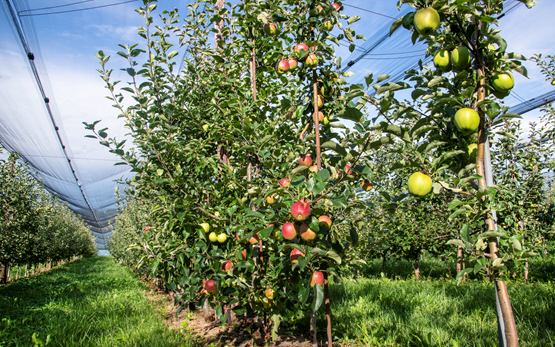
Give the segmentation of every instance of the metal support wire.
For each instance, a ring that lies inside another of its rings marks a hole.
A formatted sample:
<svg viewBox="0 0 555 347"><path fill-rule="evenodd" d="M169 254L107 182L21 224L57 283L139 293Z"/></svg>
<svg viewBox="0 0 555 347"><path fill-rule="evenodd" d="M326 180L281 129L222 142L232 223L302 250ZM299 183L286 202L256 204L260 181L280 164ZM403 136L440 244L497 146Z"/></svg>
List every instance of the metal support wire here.
<svg viewBox="0 0 555 347"><path fill-rule="evenodd" d="M72 164L60 134L59 128L54 119L52 111L49 104L50 100L46 95L34 61L35 58L29 47L18 18L13 6L9 0L5 0L10 13L11 17L15 26L21 43L27 56L29 57L28 61L32 70L38 87L43 98L48 115L55 130L57 138L66 159L81 193L83 198L92 214L95 221L100 229L102 228L99 221L96 216L94 210L90 204L76 174L75 169ZM104 233L102 233L105 245L106 241L104 235Z"/></svg>

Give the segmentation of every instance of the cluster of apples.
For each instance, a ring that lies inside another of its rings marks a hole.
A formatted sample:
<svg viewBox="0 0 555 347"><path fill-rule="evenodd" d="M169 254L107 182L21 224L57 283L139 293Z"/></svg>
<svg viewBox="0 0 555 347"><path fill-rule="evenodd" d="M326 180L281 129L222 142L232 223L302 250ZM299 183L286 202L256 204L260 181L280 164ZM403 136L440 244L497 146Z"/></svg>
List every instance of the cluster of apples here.
<svg viewBox="0 0 555 347"><path fill-rule="evenodd" d="M208 237L211 242L215 242L224 243L227 241L227 235L224 233L220 233L219 235L214 232L210 232L210 226L208 223L204 222L199 224L199 226L203 229L205 233L209 233Z"/></svg>

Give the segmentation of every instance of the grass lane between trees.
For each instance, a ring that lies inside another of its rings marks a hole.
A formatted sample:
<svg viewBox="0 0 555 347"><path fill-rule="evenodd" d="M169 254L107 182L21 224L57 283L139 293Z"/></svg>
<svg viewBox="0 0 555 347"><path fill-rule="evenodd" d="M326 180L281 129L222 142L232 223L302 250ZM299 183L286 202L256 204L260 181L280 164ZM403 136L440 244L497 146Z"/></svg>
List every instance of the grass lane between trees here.
<svg viewBox="0 0 555 347"><path fill-rule="evenodd" d="M115 263L110 256L82 259L37 276L20 280L0 288L0 347L17 346L43 346L33 343L33 333L45 342L49 334L51 341L45 346L200 346L203 342L186 331L171 331L164 324L163 315L143 293L149 289L125 268ZM423 281L382 279L372 276L354 281L345 280L343 285L331 285L334 333L336 341L345 346L458 346L477 346L490 347L496 345L496 332L495 301L492 284L484 282L470 282L456 286L454 280ZM555 346L555 286L550 280L530 284L508 283L522 346ZM321 311L318 327L323 327L325 317ZM301 333L306 322L302 322L295 331Z"/></svg>
<svg viewBox="0 0 555 347"><path fill-rule="evenodd" d="M111 257L94 257L79 260L36 276L19 280L5 286L0 286L0 347L31 346L104 346L146 346L150 347L187 346L199 346L192 336L185 336L182 332L169 330L164 324L163 314L148 299L143 293L149 289L124 267L116 264ZM33 343L33 333L41 340L42 344L35 338ZM49 334L51 342L45 343Z"/></svg>

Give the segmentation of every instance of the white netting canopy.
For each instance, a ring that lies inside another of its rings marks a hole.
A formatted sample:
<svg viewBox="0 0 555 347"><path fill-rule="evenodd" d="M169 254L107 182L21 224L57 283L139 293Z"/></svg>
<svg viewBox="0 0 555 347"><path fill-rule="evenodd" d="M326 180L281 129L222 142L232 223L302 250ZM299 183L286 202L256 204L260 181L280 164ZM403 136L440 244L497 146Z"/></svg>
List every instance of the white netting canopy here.
<svg viewBox="0 0 555 347"><path fill-rule="evenodd" d="M133 11L143 3L136 0L54 0L46 2L41 0L1 0L0 5L0 143L6 150L20 153L23 160L29 163L48 189L62 199L90 225L99 249L104 251L110 232L109 222L117 213L115 189L118 185L114 179L131 177L130 168L124 165L115 166L119 159L96 141L84 137L88 134L82 123L102 120L101 127L108 127L109 136L123 138L126 132L109 100L105 98L106 90L96 70L99 66L95 53L102 49L107 55L117 56L118 44L137 43L141 40L136 34L137 27L143 25L142 18ZM356 73L348 82L363 83L365 75L371 73L375 75L392 74L391 81L400 80L405 71L414 67L424 56L424 44L412 45L409 32L401 28L393 36L389 37L389 25L408 10L397 11L396 0L344 0L344 14L361 16L361 20L354 25L355 30L367 38L366 42L358 43L353 53L349 52L347 40L336 50L343 59L344 69ZM550 1L539 2L531 11L515 0L509 0L501 24L505 29L503 34L514 46L507 49L529 56L535 53L553 54L555 40L551 34L549 15L555 11L555 3ZM555 98L552 87L546 84L533 62L526 62L532 79L516 76L516 87L506 102L521 113L530 111ZM158 11L177 8L183 17L193 0L161 0L158 5ZM125 80L125 75L117 69L123 66L123 61L111 62L115 78ZM187 47L178 49L183 56Z"/></svg>

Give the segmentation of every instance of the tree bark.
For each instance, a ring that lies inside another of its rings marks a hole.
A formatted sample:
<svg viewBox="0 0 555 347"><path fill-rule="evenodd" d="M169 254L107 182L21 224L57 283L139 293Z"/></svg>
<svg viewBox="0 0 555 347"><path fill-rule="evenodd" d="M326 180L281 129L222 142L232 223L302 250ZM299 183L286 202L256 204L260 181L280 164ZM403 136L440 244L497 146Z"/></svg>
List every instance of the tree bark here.
<svg viewBox="0 0 555 347"><path fill-rule="evenodd" d="M414 273L417 280L420 280L420 274L419 261L417 256L413 264Z"/></svg>
<svg viewBox="0 0 555 347"><path fill-rule="evenodd" d="M332 339L331 314L330 300L329 293L329 288L328 275L327 271L325 272L324 273L324 291L325 305L326 311L327 329L328 347L332 347Z"/></svg>
<svg viewBox="0 0 555 347"><path fill-rule="evenodd" d="M1 265L0 282L0 284L7 284L8 266L8 264L4 263L2 264Z"/></svg>
<svg viewBox="0 0 555 347"><path fill-rule="evenodd" d="M459 246L457 250L457 261L456 268L457 274L461 272L462 271L463 257L463 247L461 247Z"/></svg>

